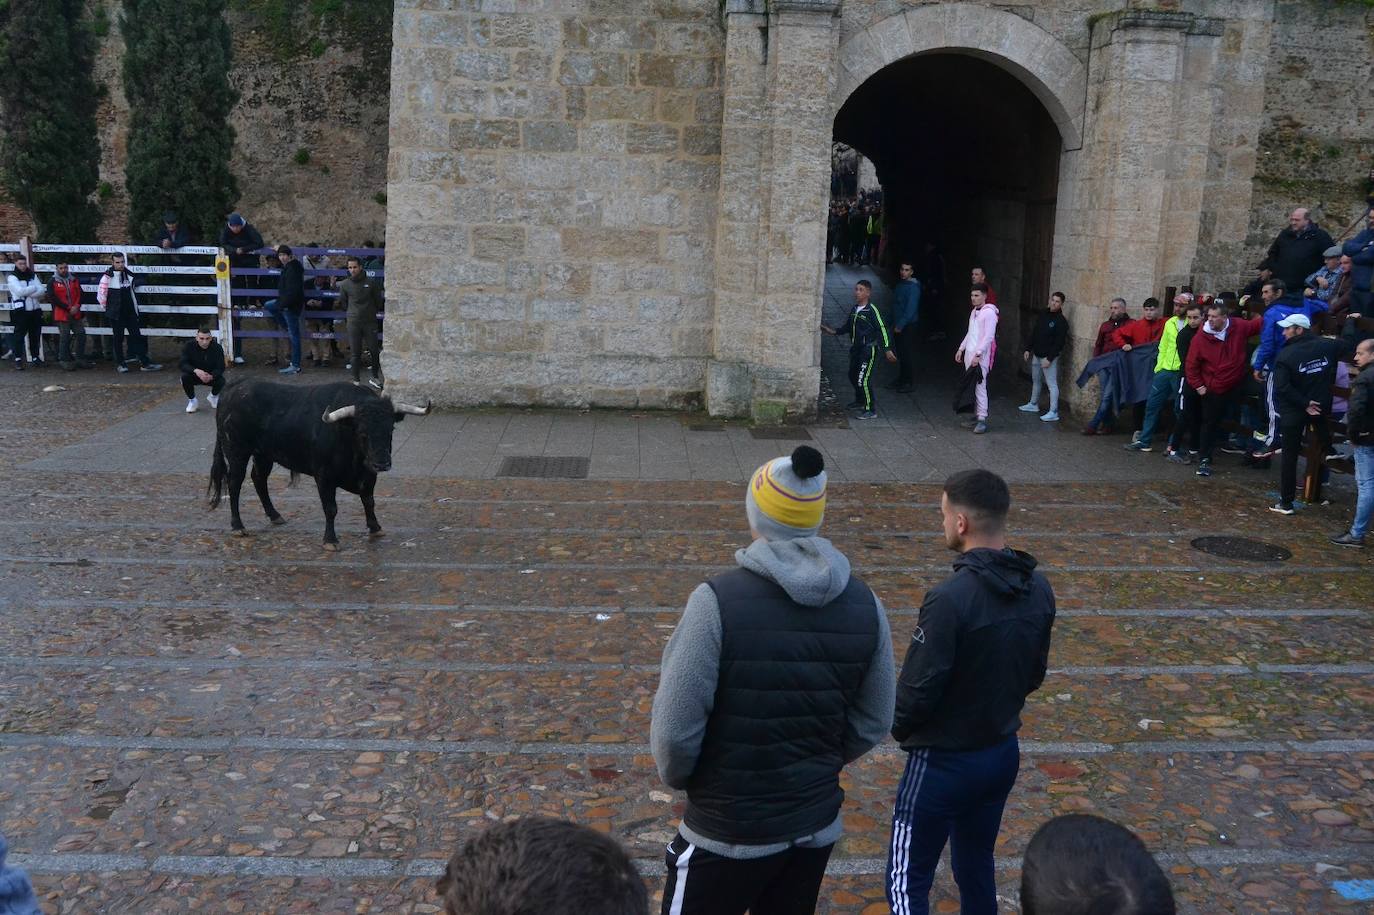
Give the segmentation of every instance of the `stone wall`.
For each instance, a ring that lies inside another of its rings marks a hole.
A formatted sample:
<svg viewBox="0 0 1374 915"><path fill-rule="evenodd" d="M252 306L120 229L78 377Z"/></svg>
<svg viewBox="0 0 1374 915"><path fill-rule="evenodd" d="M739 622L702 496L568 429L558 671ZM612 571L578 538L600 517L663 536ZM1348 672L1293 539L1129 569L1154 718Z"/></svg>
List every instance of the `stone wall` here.
<svg viewBox="0 0 1374 915"><path fill-rule="evenodd" d="M706 360L712 351L713 231L720 166L722 33L716 0L659 0L645 5L588 0L515 4L520 12L461 13L414 1L397 4L392 71L386 371L391 381L443 404L494 403L677 407L700 403ZM741 199L726 204L748 210L755 202Z"/></svg>

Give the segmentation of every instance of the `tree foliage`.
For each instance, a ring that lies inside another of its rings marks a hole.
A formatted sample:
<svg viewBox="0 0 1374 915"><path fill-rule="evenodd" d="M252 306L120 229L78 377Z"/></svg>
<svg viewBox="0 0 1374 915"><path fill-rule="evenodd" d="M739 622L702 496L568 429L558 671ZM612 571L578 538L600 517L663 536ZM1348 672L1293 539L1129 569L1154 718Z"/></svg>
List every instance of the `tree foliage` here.
<svg viewBox="0 0 1374 915"><path fill-rule="evenodd" d="M127 47L122 71L131 113L126 177L130 201L130 231L134 238L150 240L160 224L162 213L169 208L179 213L181 221L200 241L214 241L220 226L238 198L238 185L230 169L235 133L228 120L238 96L229 81L231 61L230 34L225 17L225 0L125 0L120 25Z"/></svg>
<svg viewBox="0 0 1374 915"><path fill-rule="evenodd" d="M6 112L0 127L0 180L13 200L33 217L40 240L81 243L94 240L101 214L92 198L99 179L99 150L96 126L97 97L92 75L95 42L88 22L82 20L82 0L3 0L0 4L0 95Z"/></svg>

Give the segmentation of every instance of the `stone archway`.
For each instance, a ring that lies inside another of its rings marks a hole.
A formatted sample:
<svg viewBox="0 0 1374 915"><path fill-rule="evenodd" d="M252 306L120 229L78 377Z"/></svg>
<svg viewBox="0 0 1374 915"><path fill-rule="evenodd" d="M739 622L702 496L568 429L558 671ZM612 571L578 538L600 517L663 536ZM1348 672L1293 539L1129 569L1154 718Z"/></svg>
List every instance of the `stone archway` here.
<svg viewBox="0 0 1374 915"><path fill-rule="evenodd" d="M1082 148L1087 87L1087 69L1066 45L1043 29L1023 17L1005 11L973 3L939 3L915 8L879 21L844 41L839 48L839 72L832 98L832 111L837 111L854 90L881 69L904 58L932 52L959 53L987 60L1018 77L1043 104L1059 129L1065 152Z"/></svg>

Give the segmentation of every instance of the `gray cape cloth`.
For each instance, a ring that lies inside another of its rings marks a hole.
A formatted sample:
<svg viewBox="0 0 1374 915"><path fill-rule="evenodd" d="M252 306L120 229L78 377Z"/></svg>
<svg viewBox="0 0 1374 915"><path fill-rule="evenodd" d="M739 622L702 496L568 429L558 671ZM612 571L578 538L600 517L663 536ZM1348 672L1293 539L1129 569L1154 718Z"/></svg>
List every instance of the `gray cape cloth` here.
<svg viewBox="0 0 1374 915"><path fill-rule="evenodd" d="M1090 379L1103 371L1115 380L1113 407L1118 408L1146 401L1149 395L1158 353L1158 342L1134 346L1131 351L1115 350L1094 358L1085 367L1075 383L1082 389Z"/></svg>

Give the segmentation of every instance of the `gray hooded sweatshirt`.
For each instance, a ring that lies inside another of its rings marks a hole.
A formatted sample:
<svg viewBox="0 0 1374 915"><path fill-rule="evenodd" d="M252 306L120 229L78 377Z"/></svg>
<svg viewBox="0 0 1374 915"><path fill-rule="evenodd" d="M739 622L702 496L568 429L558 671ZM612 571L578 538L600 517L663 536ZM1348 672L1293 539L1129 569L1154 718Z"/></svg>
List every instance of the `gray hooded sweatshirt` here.
<svg viewBox="0 0 1374 915"><path fill-rule="evenodd" d="M663 652L660 682L652 707L651 746L661 779L672 788L685 789L695 769L713 706L718 681L722 628L715 592L705 582L692 591L680 621ZM850 561L823 537L771 541L759 539L734 555L739 566L779 584L797 604L819 608L838 598L850 580ZM853 762L885 738L891 728L895 700L895 675L890 631L883 606L875 594L878 639L871 664L848 717L843 744L845 761ZM734 845L706 839L681 825L680 833L697 847L731 858L753 858L776 854L790 847L824 847L837 841L843 830L840 817L823 830L789 843L766 845Z"/></svg>

